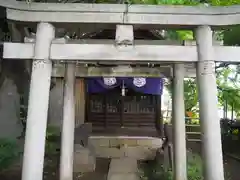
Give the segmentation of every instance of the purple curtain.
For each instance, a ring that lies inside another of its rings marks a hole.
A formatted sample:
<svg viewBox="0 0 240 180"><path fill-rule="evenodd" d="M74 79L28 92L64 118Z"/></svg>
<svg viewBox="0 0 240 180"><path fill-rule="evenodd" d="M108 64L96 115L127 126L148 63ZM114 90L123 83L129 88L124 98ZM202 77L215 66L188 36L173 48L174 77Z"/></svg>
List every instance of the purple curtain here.
<svg viewBox="0 0 240 180"><path fill-rule="evenodd" d="M124 86L137 92L140 92L146 94L160 95L162 94L163 84L163 79L161 78L156 78L148 77L150 78L130 77L115 77L117 78L112 77L108 78L98 77L87 78L87 91L90 93L100 93L108 91L117 87L122 87L124 84Z"/></svg>

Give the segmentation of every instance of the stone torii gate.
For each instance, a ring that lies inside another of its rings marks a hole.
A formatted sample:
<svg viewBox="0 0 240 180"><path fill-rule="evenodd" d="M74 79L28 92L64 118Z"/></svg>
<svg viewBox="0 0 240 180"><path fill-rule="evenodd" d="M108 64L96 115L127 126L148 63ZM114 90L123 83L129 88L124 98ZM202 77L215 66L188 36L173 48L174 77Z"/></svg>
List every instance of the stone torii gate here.
<svg viewBox="0 0 240 180"><path fill-rule="evenodd" d="M65 75L64 101L61 160L60 175L62 180L72 180L73 162L74 124L75 115L74 108L74 84L76 68L76 61L80 64L99 62L109 64L144 64L148 63L173 65L173 116L174 138L174 168L175 180L187 180L186 165L186 154L184 100L184 89L183 85L184 73L184 64L193 63L196 67L196 74L198 82L203 149L204 165L204 176L206 180L224 180L220 127L217 104L217 92L215 72L214 66L216 62L239 62L240 52L239 47L231 47L213 46L212 27L240 24L240 7L199 7L165 6L126 5L108 4L87 4L33 3L29 4L13 0L0 0L0 5L6 9L6 19L20 23L37 24L36 39L23 43L11 43L3 42L3 59L32 59L33 63L30 90L25 144L22 175L22 180L43 180L43 165L50 83L52 73L55 72L51 62L62 61L66 62ZM194 30L196 39L196 46L170 45L159 45L164 42L152 41L140 41L134 40L133 28L147 29L182 28ZM83 27L95 24L103 26L116 26L116 39L112 41L103 40L73 41L55 39L55 27L69 25ZM113 75L105 73L104 77ZM85 73L85 77L91 74Z"/></svg>

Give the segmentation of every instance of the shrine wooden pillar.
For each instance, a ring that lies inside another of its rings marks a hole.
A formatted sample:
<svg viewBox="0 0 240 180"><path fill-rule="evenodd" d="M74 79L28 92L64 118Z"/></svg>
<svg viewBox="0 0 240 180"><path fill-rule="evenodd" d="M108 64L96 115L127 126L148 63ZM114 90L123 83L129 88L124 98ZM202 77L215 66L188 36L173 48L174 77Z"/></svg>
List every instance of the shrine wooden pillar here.
<svg viewBox="0 0 240 180"><path fill-rule="evenodd" d="M43 180L43 170L45 147L45 142L47 123L49 96L52 68L52 63L50 59L49 59L51 43L55 36L55 28L51 24L47 23L39 23L37 27L36 40L34 52L34 57L33 61L31 78L28 109L26 131L26 132L23 161L22 180Z"/></svg>
<svg viewBox="0 0 240 180"><path fill-rule="evenodd" d="M214 52L213 45L213 40L211 28L208 26L199 26L196 30L195 34L196 38L198 59L197 68L197 79L199 96L200 114L200 120L202 136L202 148L204 167L204 180L224 180L223 162L222 149L221 138L220 119L218 113L218 109L217 88L215 72Z"/></svg>

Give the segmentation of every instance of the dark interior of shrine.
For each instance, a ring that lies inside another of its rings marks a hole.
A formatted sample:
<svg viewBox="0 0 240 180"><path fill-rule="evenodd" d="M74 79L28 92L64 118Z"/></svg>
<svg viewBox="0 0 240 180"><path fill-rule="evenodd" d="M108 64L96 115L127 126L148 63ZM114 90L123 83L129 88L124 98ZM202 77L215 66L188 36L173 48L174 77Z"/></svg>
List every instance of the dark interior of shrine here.
<svg viewBox="0 0 240 180"><path fill-rule="evenodd" d="M109 89L106 91L93 93L86 90L86 114L86 121L92 123L93 129L93 133L100 135L116 135L139 136L161 136L163 132L163 123L161 113L161 94L151 94L137 91L132 88L124 87L124 90L121 85L114 88Z"/></svg>

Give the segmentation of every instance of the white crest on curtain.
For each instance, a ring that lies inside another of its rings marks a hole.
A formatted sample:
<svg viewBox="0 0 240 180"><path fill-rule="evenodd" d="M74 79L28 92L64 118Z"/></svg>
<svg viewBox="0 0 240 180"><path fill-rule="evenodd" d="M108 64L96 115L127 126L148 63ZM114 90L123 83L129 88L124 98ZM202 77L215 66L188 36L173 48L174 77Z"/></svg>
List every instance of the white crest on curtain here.
<svg viewBox="0 0 240 180"><path fill-rule="evenodd" d="M134 78L133 80L133 84L137 87L144 87L142 86L146 85L146 78Z"/></svg>
<svg viewBox="0 0 240 180"><path fill-rule="evenodd" d="M108 86L112 86L112 85L116 84L117 81L116 78L112 77L110 78L103 78L104 84Z"/></svg>

